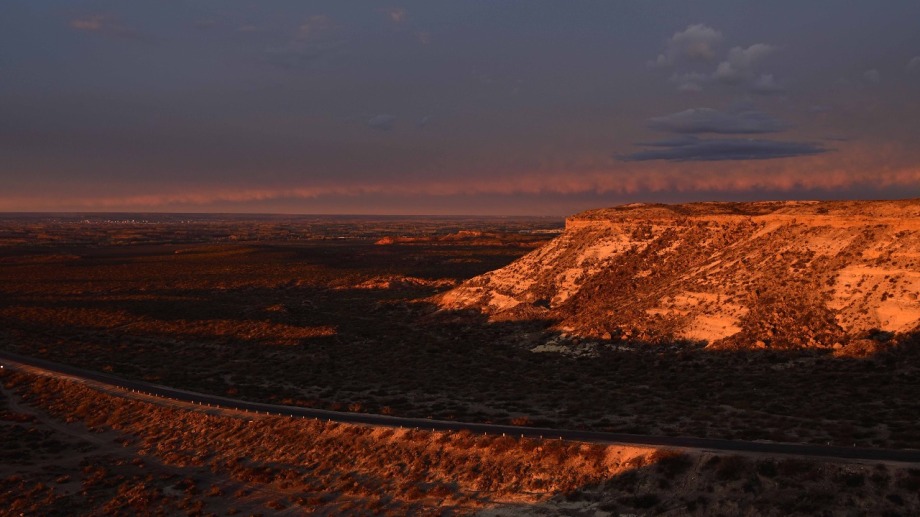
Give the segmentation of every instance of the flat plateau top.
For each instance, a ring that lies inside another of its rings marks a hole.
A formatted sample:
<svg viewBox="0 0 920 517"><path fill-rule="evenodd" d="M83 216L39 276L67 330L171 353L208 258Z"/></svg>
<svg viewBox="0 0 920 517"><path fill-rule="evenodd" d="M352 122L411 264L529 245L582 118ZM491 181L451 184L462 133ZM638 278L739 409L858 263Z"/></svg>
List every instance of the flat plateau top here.
<svg viewBox="0 0 920 517"><path fill-rule="evenodd" d="M587 221L622 221L642 219L665 219L704 218L708 216L734 216L747 217L770 216L801 216L805 217L822 216L838 218L879 219L920 219L920 199L903 200L861 201L774 201L752 202L704 202L681 204L653 204L635 203L606 208L589 210L573 216L568 220Z"/></svg>

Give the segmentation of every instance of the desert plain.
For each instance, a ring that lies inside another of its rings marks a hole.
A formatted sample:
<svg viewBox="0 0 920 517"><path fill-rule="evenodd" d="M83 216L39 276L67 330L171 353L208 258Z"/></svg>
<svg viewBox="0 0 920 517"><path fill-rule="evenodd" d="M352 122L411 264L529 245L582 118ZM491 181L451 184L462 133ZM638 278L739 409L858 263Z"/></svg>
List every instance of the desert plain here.
<svg viewBox="0 0 920 517"><path fill-rule="evenodd" d="M904 450L920 449L920 333L920 200L876 202L704 203L685 205L629 205L553 218L415 218L74 214L0 216L0 349L140 381L242 400L335 411L547 428ZM260 415L175 403L24 368L3 368L1 504L6 514L324 514L511 515L794 514L911 515L920 507L920 466L903 462L850 461L575 442L367 426Z"/></svg>

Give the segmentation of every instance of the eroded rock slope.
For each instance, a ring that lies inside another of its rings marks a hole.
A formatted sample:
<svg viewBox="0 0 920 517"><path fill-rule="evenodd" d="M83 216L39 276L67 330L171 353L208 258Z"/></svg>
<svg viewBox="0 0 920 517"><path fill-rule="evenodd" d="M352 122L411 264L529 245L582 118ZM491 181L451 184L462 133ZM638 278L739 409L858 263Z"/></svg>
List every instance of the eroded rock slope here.
<svg viewBox="0 0 920 517"><path fill-rule="evenodd" d="M920 200L892 201L704 203L677 205L634 204L585 212L569 218L563 235L506 267L472 279L438 297L438 303L445 309L477 308L494 319L553 319L561 330L579 335L607 339L627 338L654 342L679 339L704 340L716 346L837 346L885 332L910 332L920 329Z"/></svg>

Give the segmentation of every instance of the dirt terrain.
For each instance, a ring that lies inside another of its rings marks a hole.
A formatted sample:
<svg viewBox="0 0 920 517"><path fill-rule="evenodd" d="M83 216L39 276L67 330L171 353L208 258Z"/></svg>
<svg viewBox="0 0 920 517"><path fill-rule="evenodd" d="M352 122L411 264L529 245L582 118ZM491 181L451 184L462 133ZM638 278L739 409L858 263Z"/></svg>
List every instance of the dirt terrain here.
<svg viewBox="0 0 920 517"><path fill-rule="evenodd" d="M406 429L385 429L196 407L112 390L101 391L66 379L43 377L23 372L0 372L0 434L5 438L0 453L0 515L233 515L237 514L392 515L624 515L684 514L810 515L816 512L909 515L920 509L920 470L904 464L867 464L718 454L635 447L606 446Z"/></svg>
<svg viewBox="0 0 920 517"><path fill-rule="evenodd" d="M879 331L840 346L780 346L777 338L767 347L714 347L689 339L655 342L638 336L585 337L547 311L537 311L531 319L496 318L472 308L445 311L433 302L438 296L477 276L505 267L533 250L538 254L557 244L540 221L464 221L476 230L464 233L457 221L338 221L323 231L287 221L209 220L203 223L86 223L10 222L1 233L23 241L0 247L0 347L13 352L184 389L256 401L338 410L477 422L651 434L920 449L916 417L920 412L920 335ZM575 294L587 308L598 301ZM376 243L391 235L393 243Z"/></svg>
<svg viewBox="0 0 920 517"><path fill-rule="evenodd" d="M915 331L920 325L920 200L843 202L706 203L682 205L629 205L585 212L567 219L565 233L550 243L507 266L469 280L438 297L439 306L448 309L476 308L497 321L540 319L555 321L555 328L578 337L654 342L699 341L714 347L771 348L822 347L836 349L873 347L873 338Z"/></svg>

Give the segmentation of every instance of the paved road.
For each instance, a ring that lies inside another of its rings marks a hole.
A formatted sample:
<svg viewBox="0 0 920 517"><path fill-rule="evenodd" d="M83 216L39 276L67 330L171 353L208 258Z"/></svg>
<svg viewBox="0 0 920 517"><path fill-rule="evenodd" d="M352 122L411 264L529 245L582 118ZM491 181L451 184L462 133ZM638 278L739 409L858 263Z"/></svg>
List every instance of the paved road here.
<svg viewBox="0 0 920 517"><path fill-rule="evenodd" d="M920 450L904 450L831 446L770 442L758 442L688 437L677 437L528 427L447 421L417 418L406 418L372 414L343 412L252 402L193 392L114 376L0 350L0 363L8 368L16 368L23 365L54 373L165 398L196 404L218 406L222 408L285 416L325 419L337 422L382 426L454 431L466 430L478 434L521 436L533 438L556 439L603 444L620 444L694 449L710 451L778 455L790 455L834 459L920 463Z"/></svg>

